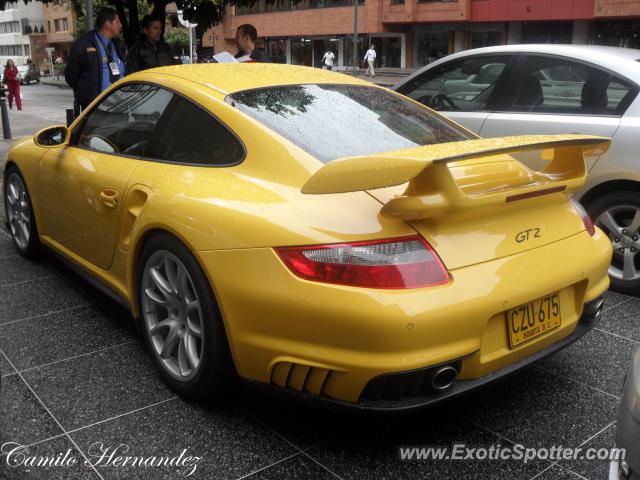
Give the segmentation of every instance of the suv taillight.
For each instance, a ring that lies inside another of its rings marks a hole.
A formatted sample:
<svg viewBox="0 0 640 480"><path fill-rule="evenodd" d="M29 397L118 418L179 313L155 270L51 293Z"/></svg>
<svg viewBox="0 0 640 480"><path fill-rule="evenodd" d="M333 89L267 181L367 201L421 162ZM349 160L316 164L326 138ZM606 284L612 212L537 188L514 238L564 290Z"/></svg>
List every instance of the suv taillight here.
<svg viewBox="0 0 640 480"><path fill-rule="evenodd" d="M361 287L388 289L418 288L446 284L449 280L449 275L436 253L424 239L416 235L407 237L381 240L328 245L276 248L277 253L286 265L295 275L308 280Z"/></svg>

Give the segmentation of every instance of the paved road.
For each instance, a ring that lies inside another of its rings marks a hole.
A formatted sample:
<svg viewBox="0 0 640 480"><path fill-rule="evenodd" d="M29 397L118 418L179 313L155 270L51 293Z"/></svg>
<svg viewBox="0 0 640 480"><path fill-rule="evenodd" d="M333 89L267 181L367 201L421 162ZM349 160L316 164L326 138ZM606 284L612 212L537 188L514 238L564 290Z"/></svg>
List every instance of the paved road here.
<svg viewBox="0 0 640 480"><path fill-rule="evenodd" d="M12 143L17 139L27 135L31 135L40 129L53 124L66 123L66 108L71 108L73 103L73 95L71 89L33 83L35 84L21 86L21 92L23 103L23 109L19 112L15 106L9 112L10 123L13 140L0 140L0 155L2 159Z"/></svg>
<svg viewBox="0 0 640 480"><path fill-rule="evenodd" d="M161 382L127 314L48 255L36 263L17 256L6 231L0 225L0 442L18 442L30 446L32 455L62 455L68 450L81 461L73 467L10 467L0 455L0 479L182 478L175 467L138 468L101 465L92 471L82 466L82 455L96 454L97 442L113 447L123 443L130 446L129 455L149 457L154 455L177 456L186 448L187 454L204 457L192 478L215 479L390 479L450 479L599 480L607 477L607 462L580 460L549 461L541 458L527 463L513 460L399 461L399 446L449 446L458 441L470 448L522 445L529 447L610 447L615 442L615 421L623 377L635 350L640 344L640 299L607 293L607 309L598 327L568 349L534 367L486 390L430 411L405 417L373 418L320 411L290 403L277 402L241 391L215 403L190 403L178 398ZM32 85L24 88L25 111L10 113L19 134L31 133L40 127L64 119L64 107L70 103L70 91Z"/></svg>

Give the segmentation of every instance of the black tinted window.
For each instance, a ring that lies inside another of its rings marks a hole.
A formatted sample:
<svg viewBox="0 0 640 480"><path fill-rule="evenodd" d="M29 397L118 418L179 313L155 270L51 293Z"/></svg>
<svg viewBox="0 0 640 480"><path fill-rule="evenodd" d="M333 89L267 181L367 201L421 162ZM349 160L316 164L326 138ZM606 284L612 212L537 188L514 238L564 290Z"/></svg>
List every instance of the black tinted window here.
<svg viewBox="0 0 640 480"><path fill-rule="evenodd" d="M147 146L158 121L173 97L172 93L164 89L154 86L142 84L134 84L124 86L113 92L91 111L82 126L79 135L74 135L77 145L101 152L134 155L141 155Z"/></svg>
<svg viewBox="0 0 640 480"><path fill-rule="evenodd" d="M227 97L227 101L325 163L340 157L354 156L466 139L466 135L446 121L432 114L427 110L403 98L378 88L348 85L294 85L258 89L236 93Z"/></svg>
<svg viewBox="0 0 640 480"><path fill-rule="evenodd" d="M563 58L530 56L527 60L524 73L517 91L511 110L519 112L537 112L542 113L608 115L621 114L619 109L625 98L633 89L630 83L600 69L579 63L568 61Z"/></svg>
<svg viewBox="0 0 640 480"><path fill-rule="evenodd" d="M440 111L481 111L485 109L494 89L508 62L511 57L507 56L494 56L472 57L448 63L428 71L398 88L399 92L430 107Z"/></svg>
<svg viewBox="0 0 640 480"><path fill-rule="evenodd" d="M155 141L147 150L145 155L152 158L181 163L212 165L228 165L240 162L244 156L244 148L238 139L218 120L209 113L186 99L176 96L162 124Z"/></svg>

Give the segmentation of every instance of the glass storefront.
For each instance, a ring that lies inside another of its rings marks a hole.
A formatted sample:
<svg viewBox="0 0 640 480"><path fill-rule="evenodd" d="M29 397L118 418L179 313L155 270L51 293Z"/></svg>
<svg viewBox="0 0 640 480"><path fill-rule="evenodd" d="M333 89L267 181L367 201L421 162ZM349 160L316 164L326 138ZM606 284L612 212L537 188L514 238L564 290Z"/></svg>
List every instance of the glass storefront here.
<svg viewBox="0 0 640 480"><path fill-rule="evenodd" d="M599 21L593 23L592 33L589 44L622 47L640 49L640 19L633 19L631 20Z"/></svg>
<svg viewBox="0 0 640 480"><path fill-rule="evenodd" d="M312 66L313 62L313 52L312 41L310 38L298 37L296 38L291 38L291 63L295 65Z"/></svg>
<svg viewBox="0 0 640 480"><path fill-rule="evenodd" d="M313 51L313 57L314 61L313 66L318 68L322 68L322 59L325 53L330 49L333 53L335 57L334 61L334 65L338 65L339 49L339 39L336 37L325 37L321 38L314 38L312 43Z"/></svg>
<svg viewBox="0 0 640 480"><path fill-rule="evenodd" d="M274 63L287 63L288 41L290 46L290 63L296 65L310 66L322 69L322 58L327 50L331 50L335 56L334 67L353 67L353 35L333 35L331 36L297 37L273 37L265 39L265 50ZM400 68L402 64L404 47L404 36L399 35L373 36L363 34L358 36L358 44L357 55L358 67L363 67L364 54L371 44L375 45L377 54L376 67L383 67Z"/></svg>
<svg viewBox="0 0 640 480"><path fill-rule="evenodd" d="M273 63L283 63L283 64L287 62L286 51L286 44L287 40L284 36L283 38L269 38L265 40L265 45L266 53Z"/></svg>
<svg viewBox="0 0 640 480"><path fill-rule="evenodd" d="M477 48L500 45L503 43L503 31L471 31L470 48Z"/></svg>
<svg viewBox="0 0 640 480"><path fill-rule="evenodd" d="M433 31L429 32L417 32L415 35L415 57L414 66L418 67L426 65L449 54L450 36L450 31Z"/></svg>
<svg viewBox="0 0 640 480"><path fill-rule="evenodd" d="M344 36L344 65L353 67L353 36ZM357 52L358 66L362 66L365 53L369 46L368 41L368 35L359 35L357 43Z"/></svg>
<svg viewBox="0 0 640 480"><path fill-rule="evenodd" d="M522 29L522 43L530 44L531 43L556 44L572 44L573 22L524 22Z"/></svg>
<svg viewBox="0 0 640 480"><path fill-rule="evenodd" d="M398 68L401 66L402 46L403 37L399 36L385 36L381 37L371 36L370 43L375 45L377 56L375 64L378 67L387 67Z"/></svg>

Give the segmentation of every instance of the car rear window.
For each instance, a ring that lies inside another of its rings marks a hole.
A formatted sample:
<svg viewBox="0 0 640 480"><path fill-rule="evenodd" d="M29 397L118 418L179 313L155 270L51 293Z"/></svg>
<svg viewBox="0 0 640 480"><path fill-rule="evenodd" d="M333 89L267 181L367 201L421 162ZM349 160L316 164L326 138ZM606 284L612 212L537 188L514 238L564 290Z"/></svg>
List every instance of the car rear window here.
<svg viewBox="0 0 640 480"><path fill-rule="evenodd" d="M228 96L226 101L300 147L325 163L337 158L362 155L413 147L469 139L468 134L447 121L432 114L427 109L379 88L349 85L305 84L262 88L239 92Z"/></svg>

